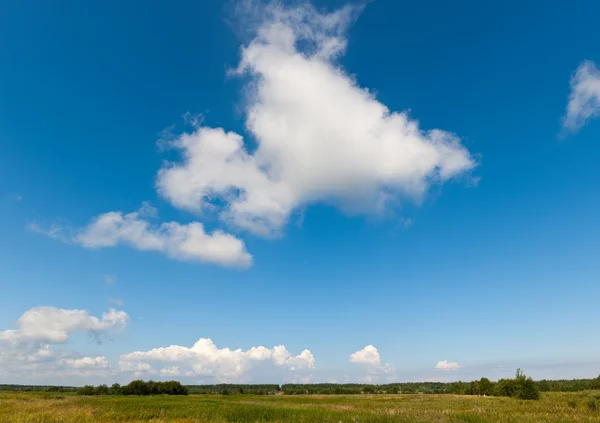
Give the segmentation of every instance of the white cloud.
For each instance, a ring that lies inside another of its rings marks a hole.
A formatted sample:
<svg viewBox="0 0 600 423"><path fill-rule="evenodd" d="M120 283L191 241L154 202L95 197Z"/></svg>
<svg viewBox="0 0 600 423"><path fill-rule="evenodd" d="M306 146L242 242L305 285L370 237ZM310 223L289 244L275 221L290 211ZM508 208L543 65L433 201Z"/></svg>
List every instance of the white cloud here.
<svg viewBox="0 0 600 423"><path fill-rule="evenodd" d="M246 268L252 265L252 257L247 251L243 241L220 230L216 230L208 234L201 223L193 222L186 224L180 224L176 222L167 222L160 224L154 224L149 220L156 217L156 209L143 202L142 208L138 211L126 214L119 211L108 212L95 217L89 225L77 231L54 225L47 229L42 228L37 224L33 223L28 226L29 230L66 242L79 244L85 248L102 248L115 247L122 244L144 251L157 251L163 253L172 258L184 261L200 261L241 268ZM106 284L113 284L117 279L110 275L104 275ZM67 236L67 232L75 234Z"/></svg>
<svg viewBox="0 0 600 423"><path fill-rule="evenodd" d="M362 364L367 364L380 366L380 356L378 350L372 345L368 345L362 349L350 355L350 362Z"/></svg>
<svg viewBox="0 0 600 423"><path fill-rule="evenodd" d="M173 366L173 367L164 368L160 370L160 374L166 376L178 376L181 374L178 367L177 366Z"/></svg>
<svg viewBox="0 0 600 423"><path fill-rule="evenodd" d="M71 334L78 332L87 332L98 336L105 333L122 330L130 321L126 312L110 309L99 318L92 316L85 310L71 309L60 309L53 307L36 307L25 312L16 323L17 329L0 332L0 379L14 383L42 383L59 384L90 383L94 381L108 382L114 375L107 358L103 356L85 356L70 349L68 342Z"/></svg>
<svg viewBox="0 0 600 423"><path fill-rule="evenodd" d="M246 380L252 370L257 370L260 364L270 365L268 369L260 367L261 373L282 370L289 374L301 375L305 372L315 367L315 358L309 350L304 350L301 354L294 356L282 345L276 346L271 349L261 346L251 348L245 351L240 349L218 348L211 339L201 338L191 347L172 345L168 347L156 348L146 352L140 351L122 355L119 361L119 366L122 372L131 372L137 375L149 374L174 375L175 373L207 380L211 379L219 382L240 381Z"/></svg>
<svg viewBox="0 0 600 423"><path fill-rule="evenodd" d="M373 345L369 345L350 355L349 362L363 365L367 372L361 381L368 383L378 383L383 381L388 382L394 382L397 378L394 366L388 363L382 365L379 352Z"/></svg>
<svg viewBox="0 0 600 423"><path fill-rule="evenodd" d="M600 72L593 61L584 61L577 69L571 80L571 91L567 108L566 114L563 119L563 127L573 131L578 129L584 125L588 119L600 115Z"/></svg>
<svg viewBox="0 0 600 423"><path fill-rule="evenodd" d="M59 344L67 342L71 332L88 332L99 334L112 330L119 330L125 327L129 322L129 316L125 312L112 309L102 314L102 319L89 315L88 311L75 309L71 310L52 307L35 307L25 312L17 322L18 329L0 332L0 341L25 342L38 342L52 344Z"/></svg>
<svg viewBox="0 0 600 423"><path fill-rule="evenodd" d="M450 362L446 360L442 360L444 361L440 361L436 364L435 368L441 370L455 370L460 368L459 364L455 362Z"/></svg>
<svg viewBox="0 0 600 423"><path fill-rule="evenodd" d="M252 262L252 257L246 250L244 243L239 239L220 230L216 230L210 234L204 231L204 226L198 222L183 224L171 222L154 225L146 219L141 211L125 214L115 211L102 214L94 218L92 222L75 236L74 241L86 248L99 248L114 247L120 244L125 244L142 251L158 251L178 260L190 261L194 260L244 268L250 266Z"/></svg>
<svg viewBox="0 0 600 423"><path fill-rule="evenodd" d="M104 275L103 278L106 284L108 285L112 285L117 282L117 277L113 275Z"/></svg>
<svg viewBox="0 0 600 423"><path fill-rule="evenodd" d="M105 369L109 367L108 360L104 357L100 356L98 357L85 357L77 359L67 359L63 360L64 364L75 369Z"/></svg>
<svg viewBox="0 0 600 423"><path fill-rule="evenodd" d="M438 129L423 132L406 113L391 111L368 90L360 86L336 61L346 48L345 31L355 11L350 6L329 14L321 14L309 5L288 9L271 5L257 14L264 17L254 39L242 48L241 59L236 73L249 76L246 127L257 142L257 149L250 153L241 135L220 128L198 127L191 133L185 133L170 143L182 152L182 161L165 165L158 173L157 186L158 192L175 206L198 213L216 208L224 221L261 235L279 234L293 212L305 205L318 202L332 203L349 212L371 213L381 211L389 203L408 198L419 201L432 184L443 182L477 166L469 152L455 135ZM299 43L309 47L300 49Z"/></svg>

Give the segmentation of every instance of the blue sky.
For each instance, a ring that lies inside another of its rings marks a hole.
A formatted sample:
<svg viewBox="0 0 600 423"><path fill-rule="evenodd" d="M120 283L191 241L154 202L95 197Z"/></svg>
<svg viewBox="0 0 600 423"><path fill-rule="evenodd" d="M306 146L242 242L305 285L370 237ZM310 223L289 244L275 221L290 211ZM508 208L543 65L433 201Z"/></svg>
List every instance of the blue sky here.
<svg viewBox="0 0 600 423"><path fill-rule="evenodd" d="M597 335L599 283L600 133L600 35L596 18L600 5L590 1L551 4L538 2L412 2L379 0L367 4L327 1L279 6L247 2L178 1L144 6L113 1L86 4L8 1L0 5L0 216L0 353L0 381L24 383L126 381L134 378L175 378L188 382L242 381L246 382L450 380L507 376L518 366L536 378L596 377L600 372L600 344Z"/></svg>

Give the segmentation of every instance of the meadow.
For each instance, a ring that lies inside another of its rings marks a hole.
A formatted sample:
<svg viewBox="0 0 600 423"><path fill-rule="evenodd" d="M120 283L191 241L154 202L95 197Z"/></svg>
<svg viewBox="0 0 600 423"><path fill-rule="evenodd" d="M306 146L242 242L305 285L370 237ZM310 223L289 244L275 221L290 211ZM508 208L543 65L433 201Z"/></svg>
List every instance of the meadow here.
<svg viewBox="0 0 600 423"><path fill-rule="evenodd" d="M514 398L426 394L374 395L223 395L155 396L79 396L69 393L27 392L0 392L0 423L83 423L136 422L168 423L238 422L242 423L273 422L295 422L300 423L323 422L339 423L428 422L468 422L472 423L523 422L531 423L550 422L600 422L600 409L594 409L599 403L600 391L565 392L543 392L539 401L518 400Z"/></svg>

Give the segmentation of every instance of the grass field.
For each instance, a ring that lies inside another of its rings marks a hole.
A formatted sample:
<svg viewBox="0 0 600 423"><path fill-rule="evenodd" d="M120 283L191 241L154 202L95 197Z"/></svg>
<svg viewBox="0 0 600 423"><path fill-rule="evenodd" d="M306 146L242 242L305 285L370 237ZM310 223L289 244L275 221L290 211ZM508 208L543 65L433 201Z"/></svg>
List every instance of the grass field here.
<svg viewBox="0 0 600 423"><path fill-rule="evenodd" d="M141 397L123 396L105 396L85 397L68 394L28 393L0 393L0 423L22 423L151 422L155 423L230 422L346 422L350 423L371 422L466 422L474 423L493 422L600 422L600 410L594 412L587 403L592 397L600 398L600 391L572 393L543 393L540 401L522 401L508 398L441 395L424 395L286 396L259 396L247 395L213 396L190 395L186 397L166 396Z"/></svg>

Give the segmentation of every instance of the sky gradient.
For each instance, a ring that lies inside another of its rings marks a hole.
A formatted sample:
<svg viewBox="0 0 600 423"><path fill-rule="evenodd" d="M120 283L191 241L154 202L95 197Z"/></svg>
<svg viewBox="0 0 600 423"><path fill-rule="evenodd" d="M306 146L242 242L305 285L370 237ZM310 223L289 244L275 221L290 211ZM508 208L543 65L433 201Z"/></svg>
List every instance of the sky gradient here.
<svg viewBox="0 0 600 423"><path fill-rule="evenodd" d="M88 4L7 1L0 5L0 217L0 383L126 383L134 378L177 379L187 383L248 382L374 382L510 377L518 366L535 379L595 377L600 373L600 343L597 334L600 263L600 143L600 56L599 5L589 0L558 4L508 1L498 4L395 1L284 3L179 1L147 6L112 1Z"/></svg>

